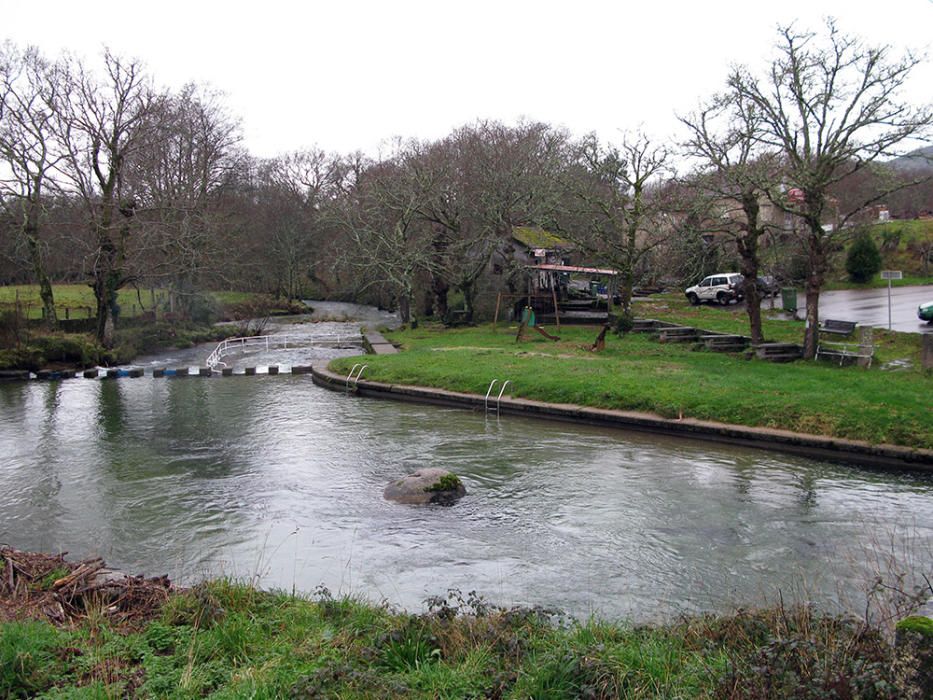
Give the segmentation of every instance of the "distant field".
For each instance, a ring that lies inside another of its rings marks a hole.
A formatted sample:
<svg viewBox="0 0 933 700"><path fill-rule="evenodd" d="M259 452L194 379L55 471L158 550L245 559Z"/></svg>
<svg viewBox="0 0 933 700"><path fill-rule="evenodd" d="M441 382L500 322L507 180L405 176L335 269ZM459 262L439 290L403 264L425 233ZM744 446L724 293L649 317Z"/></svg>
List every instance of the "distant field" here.
<svg viewBox="0 0 933 700"><path fill-rule="evenodd" d="M87 318L95 315L96 302L90 286L79 284L56 284L53 288L56 310L60 319L68 318L75 319ZM42 307L38 285L12 285L0 287L0 310L11 309L19 303L27 318L34 319L41 318ZM123 317L133 317L166 303L168 296L168 289L141 290L138 294L135 289L123 289L118 292L118 303ZM249 292L224 291L210 293L219 303L225 305L245 302L257 295Z"/></svg>
<svg viewBox="0 0 933 700"><path fill-rule="evenodd" d="M66 318L66 309L68 317L73 319L94 317L96 304L92 289L85 284L53 285L56 311L60 318ZM38 285L12 285L0 287L0 307L11 308L19 303L27 318L41 318L42 307ZM121 309L121 315L131 317L152 309L154 305L164 300L167 296L167 290L141 291L138 295L136 289L123 289L118 292L118 303Z"/></svg>

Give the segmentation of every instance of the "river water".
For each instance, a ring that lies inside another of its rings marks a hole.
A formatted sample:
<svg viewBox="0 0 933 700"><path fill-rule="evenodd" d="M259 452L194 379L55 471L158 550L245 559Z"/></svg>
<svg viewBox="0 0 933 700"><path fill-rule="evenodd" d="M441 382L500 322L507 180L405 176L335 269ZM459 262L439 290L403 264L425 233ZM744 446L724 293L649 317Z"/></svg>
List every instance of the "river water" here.
<svg viewBox="0 0 933 700"><path fill-rule="evenodd" d="M0 541L24 549L67 551L75 558L100 555L117 568L189 581L217 573L256 580L263 586L311 592L319 585L420 611L424 598L452 589L475 590L494 603L554 606L573 614L655 620L696 611L725 610L770 599L806 596L829 608L860 609L865 586L875 568L907 567L916 573L933 571L933 479L928 475L874 471L758 450L536 420L346 396L316 387L308 376L38 381L0 386ZM382 500L386 483L425 465L449 467L463 478L469 495L453 507L405 507ZM278 362L274 355L250 360Z"/></svg>

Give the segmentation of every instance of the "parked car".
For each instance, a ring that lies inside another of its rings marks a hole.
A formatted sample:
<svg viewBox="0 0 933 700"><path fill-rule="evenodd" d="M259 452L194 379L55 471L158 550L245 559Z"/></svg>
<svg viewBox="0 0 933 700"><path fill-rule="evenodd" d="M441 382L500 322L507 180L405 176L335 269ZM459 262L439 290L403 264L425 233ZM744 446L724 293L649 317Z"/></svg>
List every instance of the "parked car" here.
<svg viewBox="0 0 933 700"><path fill-rule="evenodd" d="M772 275L765 275L757 278L757 283L759 294L761 298L776 297L780 294L781 286L777 280Z"/></svg>
<svg viewBox="0 0 933 700"><path fill-rule="evenodd" d="M933 324L933 301L928 301L928 302L920 304L918 308L918 318Z"/></svg>
<svg viewBox="0 0 933 700"><path fill-rule="evenodd" d="M769 297L777 297L780 293L780 286L776 279L770 275L756 277L756 285L760 299L766 299ZM740 297L746 296L745 289L747 281L743 275L739 288Z"/></svg>
<svg viewBox="0 0 933 700"><path fill-rule="evenodd" d="M742 286L744 279L740 273L718 273L704 278L700 283L685 290L685 294L691 305L696 305L702 302L715 302L725 305L734 300L741 301L744 297Z"/></svg>

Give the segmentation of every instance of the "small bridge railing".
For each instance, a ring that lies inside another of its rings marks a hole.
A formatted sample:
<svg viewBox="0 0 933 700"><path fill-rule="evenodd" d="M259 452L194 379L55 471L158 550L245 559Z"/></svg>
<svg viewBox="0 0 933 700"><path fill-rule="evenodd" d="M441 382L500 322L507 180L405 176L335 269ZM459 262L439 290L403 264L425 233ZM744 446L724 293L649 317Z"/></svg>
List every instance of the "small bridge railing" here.
<svg viewBox="0 0 933 700"><path fill-rule="evenodd" d="M335 333L331 334L310 336L280 335L281 334L228 338L223 340L213 350L206 360L206 366L213 370L219 365L226 368L226 363L222 361L223 356L240 349L251 348L264 350L283 349L298 347L362 347L362 339L359 335Z"/></svg>

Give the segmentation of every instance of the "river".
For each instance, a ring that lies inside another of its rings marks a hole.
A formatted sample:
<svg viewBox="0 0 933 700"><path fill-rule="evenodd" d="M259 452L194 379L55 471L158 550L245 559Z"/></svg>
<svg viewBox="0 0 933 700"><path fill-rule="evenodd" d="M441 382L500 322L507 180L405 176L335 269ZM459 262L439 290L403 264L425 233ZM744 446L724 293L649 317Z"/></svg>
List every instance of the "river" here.
<svg viewBox="0 0 933 700"><path fill-rule="evenodd" d="M425 598L453 588L476 591L494 603L552 606L581 617L592 613L647 622L699 611L723 611L776 598L808 597L828 608L860 609L871 573L891 558L916 573L933 571L933 479L930 475L875 471L759 450L528 419L354 397L317 388L308 376L38 381L0 385L0 541L24 549L68 551L73 559L99 555L123 571L169 575L185 583L218 573L253 580L266 587L312 592L318 585L419 611ZM382 500L382 489L391 480L426 465L450 468L462 477L469 495L452 507L405 507ZM256 364L281 361L274 355L250 359Z"/></svg>

